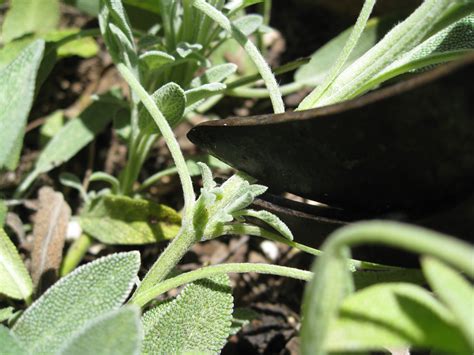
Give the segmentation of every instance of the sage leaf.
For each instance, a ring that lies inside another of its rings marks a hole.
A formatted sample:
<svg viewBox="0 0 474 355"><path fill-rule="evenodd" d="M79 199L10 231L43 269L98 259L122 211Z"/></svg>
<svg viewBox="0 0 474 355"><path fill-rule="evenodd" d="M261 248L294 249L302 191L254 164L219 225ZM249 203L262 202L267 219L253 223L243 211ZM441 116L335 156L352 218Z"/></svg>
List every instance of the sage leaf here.
<svg viewBox="0 0 474 355"><path fill-rule="evenodd" d="M326 249L324 253L315 260L312 270L315 276L306 287L302 306L303 322L301 332L301 353L304 355L315 354L326 354L325 347L329 326L336 316L341 303L346 296L352 292L354 287L349 270L348 259L350 253L348 248L344 247L341 251L330 250ZM314 329L318 329L317 333Z"/></svg>
<svg viewBox="0 0 474 355"><path fill-rule="evenodd" d="M47 172L69 160L94 139L94 137L106 127L110 123L114 116L116 111L121 108L122 101L109 93L101 96L83 111L78 117L73 119L66 123L60 131L50 140L41 153L37 161L33 170L20 185L16 192L17 196L25 192L34 180L41 174Z"/></svg>
<svg viewBox="0 0 474 355"><path fill-rule="evenodd" d="M193 79L190 86L193 88L197 88L205 84L213 83L217 82L221 82L226 79L237 71L237 65L230 63L223 64L217 65L207 70L201 75Z"/></svg>
<svg viewBox="0 0 474 355"><path fill-rule="evenodd" d="M144 354L175 354L184 352L201 353L219 353L226 341L229 334L232 320L233 298L231 294L230 281L227 275L220 275L211 278L198 281L186 286L177 298L145 313L142 320L144 325L145 335L142 350Z"/></svg>
<svg viewBox="0 0 474 355"><path fill-rule="evenodd" d="M126 14L121 0L104 0L99 13L99 23L102 35L112 58L115 63L123 63L132 68L138 65L138 58L135 47L134 40L129 20Z"/></svg>
<svg viewBox="0 0 474 355"><path fill-rule="evenodd" d="M135 307L131 306L111 311L88 322L81 330L77 332L59 352L59 354L70 355L96 354L107 355L133 355L139 353L142 337L142 333L139 309Z"/></svg>
<svg viewBox="0 0 474 355"><path fill-rule="evenodd" d="M0 309L0 323L3 322L13 316L14 312L14 308L12 307L6 307Z"/></svg>
<svg viewBox="0 0 474 355"><path fill-rule="evenodd" d="M353 351L381 350L385 348L399 348L409 346L428 348L453 353L470 353L474 350L469 347L463 335L459 330L451 313L428 292L422 288L411 284L395 283L388 283L369 287L346 298L340 307L338 319L331 324L326 345L327 351L336 351L340 352Z"/></svg>
<svg viewBox="0 0 474 355"><path fill-rule="evenodd" d="M250 14L239 18L234 21L233 23L235 27L241 31L244 35L248 36L256 32L260 27L263 23L263 17L259 15L254 14Z"/></svg>
<svg viewBox="0 0 474 355"><path fill-rule="evenodd" d="M293 235L291 231L285 223L278 217L272 213L264 210L257 211L251 210L245 209L247 210L241 210L234 214L234 216L245 216L257 218L269 225L282 235L285 239L293 240Z"/></svg>
<svg viewBox="0 0 474 355"><path fill-rule="evenodd" d="M404 54L419 45L443 17L451 10L454 5L465 3L468 7L468 3L461 0L426 0L404 21L395 27L380 41L373 47L338 75L325 92L318 100L308 107L308 105L300 105L300 109L304 109L328 105L345 100L350 99L364 92L366 83L392 63L398 59Z"/></svg>
<svg viewBox="0 0 474 355"><path fill-rule="evenodd" d="M0 353L3 355L25 355L29 353L22 347L20 343L10 331L9 329L4 326L0 324L0 346L1 344Z"/></svg>
<svg viewBox="0 0 474 355"><path fill-rule="evenodd" d="M468 281L463 278L460 274L440 261L436 259L425 256L422 260L423 271L431 287L437 295L451 311L456 318L457 323L464 333L467 340L470 343L471 349L474 349L474 289Z"/></svg>
<svg viewBox="0 0 474 355"><path fill-rule="evenodd" d="M68 224L71 214L71 209L65 201L63 195L49 187L42 187L39 192L39 207L35 217L33 232L34 238L31 263L32 279L39 295L57 280L58 272L62 260L62 256Z"/></svg>
<svg viewBox="0 0 474 355"><path fill-rule="evenodd" d="M155 50L151 50L144 53L139 57L140 63L146 70L151 71L158 69L163 65L171 63L175 61L175 58L171 55L165 52Z"/></svg>
<svg viewBox="0 0 474 355"><path fill-rule="evenodd" d="M57 57L62 58L74 56L78 56L84 58L89 58L94 57L98 53L100 48L94 38L90 37L85 37L73 40L72 40L59 46L57 50ZM49 32L43 37L47 42L51 42L55 43L62 40L67 37L76 34L80 32L80 29L76 28L68 28L66 29L61 29Z"/></svg>
<svg viewBox="0 0 474 355"><path fill-rule="evenodd" d="M13 327L14 334L31 353L54 354L69 340L74 333L83 328L88 321L111 310L118 309L125 300L134 284L140 264L140 257L138 252L130 252L126 253L119 253L104 257L78 268L59 281L50 288L24 312Z"/></svg>
<svg viewBox="0 0 474 355"><path fill-rule="evenodd" d="M179 85L172 83L168 83L153 93L151 96L154 101L167 120L171 127L173 127L182 119L186 105L186 97L184 92ZM147 134L157 133L156 125L152 117L142 104L139 104L139 125L142 131L149 133Z"/></svg>
<svg viewBox="0 0 474 355"><path fill-rule="evenodd" d="M32 295L33 285L31 279L14 245L3 229L0 229L0 293L15 299L27 299Z"/></svg>
<svg viewBox="0 0 474 355"><path fill-rule="evenodd" d="M24 35L32 33L46 33L55 29L59 23L60 12L59 11L59 0L43 0L39 1L35 0L11 0L9 10L6 14L2 29L2 38L5 43L9 42Z"/></svg>
<svg viewBox="0 0 474 355"><path fill-rule="evenodd" d="M23 139L25 125L33 102L36 78L38 69L43 55L45 43L41 39L28 46L18 55L14 61L0 71L0 104L1 109L0 114L0 141L2 142L0 150L0 169L5 168L12 170L16 168L18 161Z"/></svg>
<svg viewBox="0 0 474 355"><path fill-rule="evenodd" d="M170 239L174 237L180 229L181 219L180 215L174 210L167 206L142 199L133 199L125 196L111 195L109 194L93 200L86 210L80 217L80 224L84 231L91 236L106 244L118 244L122 245L133 244L147 244Z"/></svg>
<svg viewBox="0 0 474 355"><path fill-rule="evenodd" d="M241 329L255 319L258 318L258 313L249 308L235 308L233 313L233 317L230 332L230 336L237 334Z"/></svg>
<svg viewBox="0 0 474 355"><path fill-rule="evenodd" d="M432 36L394 62L365 84L362 91L372 88L396 76L404 73L421 69L428 69L436 64L445 62L460 58L474 51L474 15L470 15L465 17Z"/></svg>
<svg viewBox="0 0 474 355"><path fill-rule="evenodd" d="M186 97L186 102L188 106L193 104L203 99L216 95L220 93L226 89L226 85L222 83L208 83L210 84L205 84L199 87L185 91Z"/></svg>

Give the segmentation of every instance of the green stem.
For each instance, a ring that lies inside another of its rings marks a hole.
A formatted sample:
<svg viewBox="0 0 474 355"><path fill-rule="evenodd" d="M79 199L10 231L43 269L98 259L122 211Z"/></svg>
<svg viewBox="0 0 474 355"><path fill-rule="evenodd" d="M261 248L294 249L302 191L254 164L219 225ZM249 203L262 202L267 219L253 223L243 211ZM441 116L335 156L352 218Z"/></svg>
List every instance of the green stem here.
<svg viewBox="0 0 474 355"><path fill-rule="evenodd" d="M149 294L149 290L154 288L155 286L163 281L182 258L198 239L196 238L196 234L192 225L183 223L182 228L178 234L167 247L145 276L140 285L134 293L131 299L131 303L136 303L137 299L142 299L144 295Z"/></svg>
<svg viewBox="0 0 474 355"><path fill-rule="evenodd" d="M64 259L63 259L60 271L60 276L64 277L77 267L83 258L89 248L92 244L92 238L86 234L82 234L79 238L74 241L69 248L67 253Z"/></svg>
<svg viewBox="0 0 474 355"><path fill-rule="evenodd" d="M140 306L142 307L158 296L170 290L185 284L204 278L219 274L238 273L246 273L251 272L288 277L305 281L309 281L313 275L311 272L294 268L267 264L245 263L231 263L205 267L192 271L183 274L164 281L156 285L144 292L138 297L134 298L129 302Z"/></svg>
<svg viewBox="0 0 474 355"><path fill-rule="evenodd" d="M368 20L375 4L375 0L366 0L359 16L350 35L350 36L335 63L321 85L320 85L305 98L298 107L299 110L303 110L315 107L318 101L324 94L329 87L342 70L350 55L356 46L366 26Z"/></svg>
<svg viewBox="0 0 474 355"><path fill-rule="evenodd" d="M214 20L236 40L241 44L258 69L266 85L269 92L273 107L275 113L283 113L285 109L282 97L276 80L270 68L261 54L251 40L250 40L237 28L233 24L224 14L209 4L204 0L192 0L193 5L198 9Z"/></svg>
<svg viewBox="0 0 474 355"><path fill-rule="evenodd" d="M345 247L352 247L364 244L382 244L403 249L412 252L430 255L440 259L466 273L469 277L474 278L474 249L471 245L444 234L423 228L394 222L374 221L357 223L340 229L334 233L328 240L323 250L330 252L336 252Z"/></svg>
<svg viewBox="0 0 474 355"><path fill-rule="evenodd" d="M187 168L185 160L175 136L169 124L151 97L141 85L131 71L123 64L119 63L117 68L125 80L129 85L149 112L157 125L166 143L177 168L183 190L185 205L185 210L184 217L185 221L192 218L193 207L195 202L195 196L191 178Z"/></svg>
<svg viewBox="0 0 474 355"><path fill-rule="evenodd" d="M291 62L285 64L279 67L274 70L274 74L277 75L283 74L294 70L305 64L309 63L312 57L304 57ZM251 75L243 77L227 84L226 85L228 90L239 87L247 85L257 81L262 77L258 74L253 74L255 75Z"/></svg>
<svg viewBox="0 0 474 355"><path fill-rule="evenodd" d="M268 98L270 94L267 89L254 88L244 87L232 89L230 90L226 90L225 93L230 96L245 98ZM296 82L292 82L294 83L287 84L280 87L280 91L283 96L289 95L298 91L305 87L305 83Z"/></svg>
<svg viewBox="0 0 474 355"><path fill-rule="evenodd" d="M277 234L260 227L248 224L233 224L224 226L223 232L226 234L238 234L240 235L245 234L260 237L284 244L299 250L318 257L324 253L322 251L291 240L289 240ZM349 262L350 269L363 271L401 271L406 269L404 269L392 266L384 265L368 262L351 259Z"/></svg>

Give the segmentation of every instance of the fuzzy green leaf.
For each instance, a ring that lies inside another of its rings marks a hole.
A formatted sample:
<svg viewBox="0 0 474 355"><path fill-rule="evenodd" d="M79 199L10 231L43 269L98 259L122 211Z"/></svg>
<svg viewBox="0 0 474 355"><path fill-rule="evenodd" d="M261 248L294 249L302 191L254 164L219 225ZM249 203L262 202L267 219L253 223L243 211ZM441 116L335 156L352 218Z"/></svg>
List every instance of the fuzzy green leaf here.
<svg viewBox="0 0 474 355"><path fill-rule="evenodd" d="M23 349L20 343L16 338L10 331L9 329L4 326L0 324L0 355L25 355L29 353Z"/></svg>
<svg viewBox="0 0 474 355"><path fill-rule="evenodd" d="M257 218L269 225L282 235L284 237L290 240L293 240L293 235L291 231L285 223L278 217L272 213L264 210L257 211L253 210L241 210L236 213L236 215L241 216L245 216Z"/></svg>
<svg viewBox="0 0 474 355"><path fill-rule="evenodd" d="M134 283L140 264L140 257L138 252L112 254L80 267L59 281L50 288L31 306L21 316L13 328L13 332L22 343L31 353L54 354L67 342L74 333L78 331L90 320L111 310L118 309L126 299Z"/></svg>
<svg viewBox="0 0 474 355"><path fill-rule="evenodd" d="M451 353L471 353L472 351L457 326L452 314L428 292L420 287L409 284L395 283L391 284L382 284L369 287L346 298L342 304L339 313L339 318L331 324L326 345L328 350L341 352L354 351L381 350L385 348L399 348L412 345L416 347L430 348Z"/></svg>
<svg viewBox="0 0 474 355"><path fill-rule="evenodd" d="M435 64L441 63L460 58L474 51L474 15L469 15L449 26L445 29L437 33L410 51L404 54L398 59L365 84L362 91L367 90L376 86L383 82L401 74L423 68L429 68Z"/></svg>
<svg viewBox="0 0 474 355"><path fill-rule="evenodd" d="M45 33L55 29L59 22L60 13L59 10L59 0L11 0L10 4L10 8L5 17L2 36L4 42L9 42L14 39L30 33Z"/></svg>
<svg viewBox="0 0 474 355"><path fill-rule="evenodd" d="M226 89L226 85L221 83L209 83L193 89L188 90L185 92L186 96L186 101L188 106L193 104L203 99L216 95L220 93Z"/></svg>
<svg viewBox="0 0 474 355"><path fill-rule="evenodd" d="M14 245L3 229L0 229L0 293L16 299L26 299L31 296L33 288L32 281Z"/></svg>
<svg viewBox="0 0 474 355"><path fill-rule="evenodd" d="M91 37L86 37L74 40L73 40L62 45L58 48L57 52L57 56L61 58L73 56L79 56L83 58L89 58L95 56L99 52L99 47L96 41ZM80 31L80 29L74 28L69 28L48 32L43 38L48 42L57 42L71 35L76 34Z"/></svg>
<svg viewBox="0 0 474 355"><path fill-rule="evenodd" d="M0 309L0 323L3 322L13 316L14 312L14 308L12 307L6 307Z"/></svg>
<svg viewBox="0 0 474 355"><path fill-rule="evenodd" d="M263 23L263 19L262 16L254 14L250 14L239 18L233 22L234 26L247 36L251 35L252 34L258 30Z"/></svg>
<svg viewBox="0 0 474 355"><path fill-rule="evenodd" d="M179 85L172 83L168 83L153 93L151 96L164 116L167 120L171 127L175 126L182 118L186 107L186 97L184 92ZM150 133L158 133L155 122L149 113L142 104L140 104L139 117L139 124L142 131Z"/></svg>
<svg viewBox="0 0 474 355"><path fill-rule="evenodd" d="M33 102L36 78L38 69L44 52L44 41L38 40L33 43L20 52L14 61L0 71L0 108L0 139L1 143L0 152L0 169L5 168L12 170L17 166L18 161L23 140L25 124Z"/></svg>
<svg viewBox="0 0 474 355"><path fill-rule="evenodd" d="M140 63L144 70L151 71L158 69L163 65L171 63L175 61L175 58L171 55L165 52L155 50L151 50L144 53L139 57Z"/></svg>
<svg viewBox="0 0 474 355"><path fill-rule="evenodd" d="M137 55L130 23L123 6L121 0L103 0L103 5L100 10L99 16L99 23L102 35L109 51L109 52L115 63L125 63L127 66L134 67L138 64L138 57Z"/></svg>
<svg viewBox="0 0 474 355"><path fill-rule="evenodd" d="M215 277L198 281L187 286L176 299L161 305L145 314L143 318L145 337L143 344L143 354L175 354L184 352L201 353L219 353L224 345L229 334L232 320L233 299L229 284L229 279L227 275L220 275Z"/></svg>
<svg viewBox="0 0 474 355"><path fill-rule="evenodd" d="M258 317L258 313L249 308L235 308L233 314L233 318L230 333L229 335L234 335L238 333L242 328Z"/></svg>
<svg viewBox="0 0 474 355"><path fill-rule="evenodd" d="M221 82L226 79L237 71L237 65L230 63L223 64L217 65L207 70L200 76L193 79L190 86L193 88L196 88L209 83Z"/></svg>
<svg viewBox="0 0 474 355"><path fill-rule="evenodd" d="M24 192L34 180L41 174L47 172L69 160L94 139L94 137L106 127L113 118L115 114L121 107L122 102L114 96L110 94L106 94L101 96L81 113L78 117L69 121L63 127L49 142L42 151L37 161L33 170L23 182L16 193Z"/></svg>
<svg viewBox="0 0 474 355"><path fill-rule="evenodd" d="M139 309L132 306L122 308L109 312L90 321L78 332L69 341L59 352L59 354L70 355L97 354L106 355L133 355L137 354L140 348L142 337L142 333Z"/></svg>
<svg viewBox="0 0 474 355"><path fill-rule="evenodd" d="M434 258L425 257L422 261L423 270L430 285L436 294L445 304L451 311L456 318L457 323L464 333L467 339L470 343L471 349L474 349L474 288L458 273L450 267Z"/></svg>
<svg viewBox="0 0 474 355"><path fill-rule="evenodd" d="M91 202L86 211L80 218L80 223L85 232L104 243L109 244L143 244L152 243L173 238L180 229L181 217L176 211L167 206L142 199L134 199L124 196L110 195L106 195Z"/></svg>

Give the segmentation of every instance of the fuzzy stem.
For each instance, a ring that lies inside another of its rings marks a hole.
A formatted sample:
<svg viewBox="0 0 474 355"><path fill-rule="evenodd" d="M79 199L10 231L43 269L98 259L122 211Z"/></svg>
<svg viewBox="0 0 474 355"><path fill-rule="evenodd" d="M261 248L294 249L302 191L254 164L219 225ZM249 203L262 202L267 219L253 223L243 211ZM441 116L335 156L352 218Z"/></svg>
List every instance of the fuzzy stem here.
<svg viewBox="0 0 474 355"><path fill-rule="evenodd" d="M289 240L277 234L260 227L243 223L244 224L238 224L226 225L222 231L226 234L240 234L238 235L246 234L285 244L291 247L315 256L319 256L323 254L322 251L291 240ZM392 266L351 259L349 262L349 267L354 270L375 271L402 271L407 269Z"/></svg>
<svg viewBox="0 0 474 355"><path fill-rule="evenodd" d="M150 290L160 284L188 251L193 245L197 241L196 234L193 227L189 222L186 226L184 223L178 234L167 247L145 276L140 285L132 296L131 302L135 304L137 299L142 299L143 295L149 294Z"/></svg>
<svg viewBox="0 0 474 355"><path fill-rule="evenodd" d="M230 263L205 267L168 279L150 288L146 292L142 292L138 297L135 297L129 302L140 306L142 307L158 296L172 289L197 280L219 274L256 272L262 274L277 275L301 280L308 281L312 278L313 274L308 271L293 268L281 266L265 264L245 263Z"/></svg>
<svg viewBox="0 0 474 355"><path fill-rule="evenodd" d="M283 101L278 84L270 68L261 54L251 40L250 40L237 28L231 22L223 13L209 4L204 0L192 0L193 6L204 13L215 21L235 39L243 47L258 69L266 85L269 92L273 107L275 113L283 113L285 109Z"/></svg>
<svg viewBox="0 0 474 355"><path fill-rule="evenodd" d="M350 55L356 46L365 28L373 8L375 4L375 0L366 0L354 27L340 55L322 84L317 87L313 92L304 99L298 108L302 110L315 107L320 97L323 96L334 80L342 70Z"/></svg>
<svg viewBox="0 0 474 355"><path fill-rule="evenodd" d="M123 64L119 63L117 67L122 76L132 89L149 112L157 125L169 149L176 166L177 167L183 190L185 206L185 211L184 216L185 220L192 218L192 213L195 200L195 196L193 187L191 177L187 168L186 163L175 136L169 124L151 97L141 85L131 71Z"/></svg>

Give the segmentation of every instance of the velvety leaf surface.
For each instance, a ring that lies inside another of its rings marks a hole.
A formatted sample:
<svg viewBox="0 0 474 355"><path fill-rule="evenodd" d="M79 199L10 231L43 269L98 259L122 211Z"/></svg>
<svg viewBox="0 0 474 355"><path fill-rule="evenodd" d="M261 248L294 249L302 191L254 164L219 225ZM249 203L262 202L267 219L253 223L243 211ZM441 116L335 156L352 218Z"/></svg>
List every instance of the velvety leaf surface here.
<svg viewBox="0 0 474 355"><path fill-rule="evenodd" d="M191 83L191 87L196 88L201 86L205 84L220 82L224 80L237 71L237 65L230 63L223 64L217 65L207 70L200 76L193 79Z"/></svg>
<svg viewBox="0 0 474 355"><path fill-rule="evenodd" d="M107 195L92 202L87 212L81 215L80 222L83 229L90 235L104 243L109 244L141 244L152 243L173 238L180 229L181 217L176 211L167 206L142 199L133 199L125 196Z"/></svg>
<svg viewBox="0 0 474 355"><path fill-rule="evenodd" d="M0 293L16 299L26 299L31 295L33 287L31 279L21 258L13 243L4 231L0 228Z"/></svg>
<svg viewBox="0 0 474 355"><path fill-rule="evenodd" d="M108 311L119 308L131 290L140 264L140 257L138 252L112 254L80 267L56 283L23 313L13 328L13 332L26 348L33 353L50 354L56 353L73 334L80 329L90 320Z"/></svg>
<svg viewBox="0 0 474 355"><path fill-rule="evenodd" d="M27 47L18 55L14 61L0 71L0 108L0 140L2 143L0 149L0 168L14 169L17 165L24 134L24 129L28 115L32 105L34 94L37 73L43 54L45 42L39 39Z"/></svg>
<svg viewBox="0 0 474 355"><path fill-rule="evenodd" d="M60 354L69 355L99 354L104 355L130 355L139 354L142 337L142 333L139 309L134 307L126 307L116 310L114 310L94 319L86 324L83 329L76 333L68 343L61 349Z"/></svg>
<svg viewBox="0 0 474 355"><path fill-rule="evenodd" d="M431 287L439 298L442 300L455 316L460 328L464 331L466 338L469 342L473 351L474 349L474 289L470 283L466 280L460 274L450 267L435 259L426 257L422 260L423 271Z"/></svg>
<svg viewBox="0 0 474 355"><path fill-rule="evenodd" d="M198 281L187 286L176 299L160 305L156 308L149 311L143 316L145 335L142 352L148 354L174 354L183 352L202 353L218 353L225 344L230 332L232 317L233 300L229 284L229 279L227 275L220 275L215 277Z"/></svg>
<svg viewBox="0 0 474 355"><path fill-rule="evenodd" d="M456 326L456 322L451 313L428 292L420 287L409 284L394 283L392 284L382 284L369 287L346 298L342 304L338 320L331 324L327 346L327 350L343 352L358 350L380 350L384 348L399 348L411 345L419 347L432 348L450 353L470 353L469 347L463 335Z"/></svg>
<svg viewBox="0 0 474 355"><path fill-rule="evenodd" d="M3 42L9 42L13 39L17 38L29 33L45 33L55 29L59 22L60 13L59 12L59 0L10 0L10 8L5 17L2 30L3 30L2 36Z"/></svg>
<svg viewBox="0 0 474 355"><path fill-rule="evenodd" d="M230 335L234 335L238 333L241 329L255 319L258 318L258 313L249 308L235 308L233 314L233 318L231 326Z"/></svg>
<svg viewBox="0 0 474 355"><path fill-rule="evenodd" d="M173 83L169 83L156 90L151 96L162 113L167 120L171 127L175 126L183 116L186 105L186 97L184 92L179 85ZM144 132L153 133L159 133L155 123L151 116L141 103L140 105L139 118L139 125Z"/></svg>
<svg viewBox="0 0 474 355"><path fill-rule="evenodd" d="M0 355L26 355L27 353L22 347L19 342L10 331L9 329L4 326L0 324Z"/></svg>

